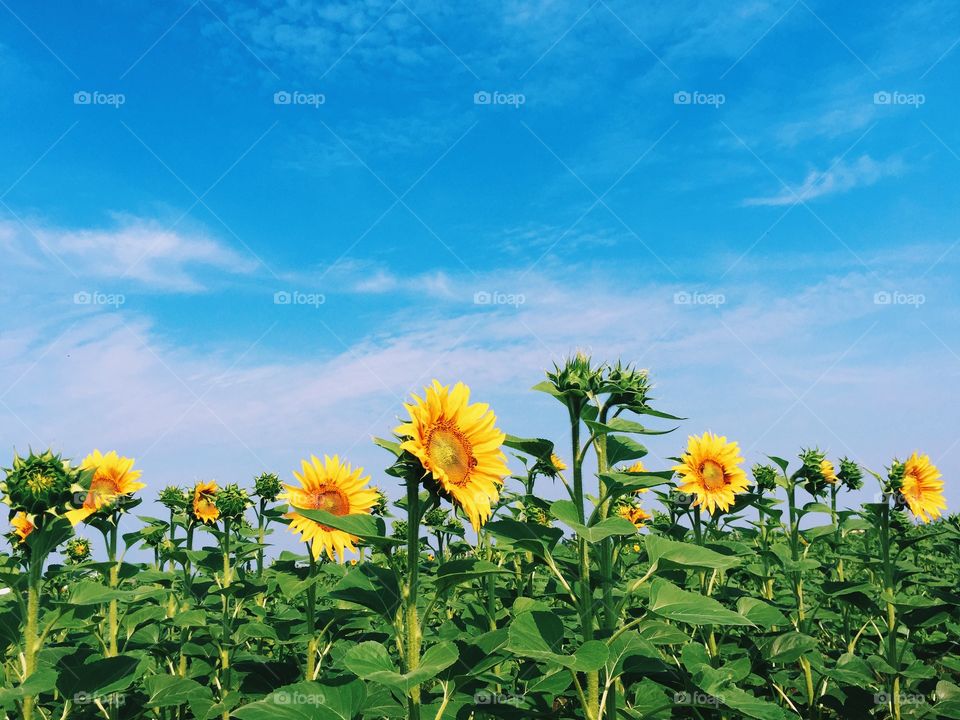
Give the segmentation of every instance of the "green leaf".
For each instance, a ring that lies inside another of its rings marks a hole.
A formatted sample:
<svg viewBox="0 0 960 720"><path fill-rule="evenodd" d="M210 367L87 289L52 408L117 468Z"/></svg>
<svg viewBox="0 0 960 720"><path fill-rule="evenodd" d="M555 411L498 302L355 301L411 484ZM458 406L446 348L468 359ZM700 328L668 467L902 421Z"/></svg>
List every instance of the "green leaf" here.
<svg viewBox="0 0 960 720"><path fill-rule="evenodd" d="M160 708L177 706L200 699L212 699L212 693L210 689L191 679L163 674L146 677L143 682L145 691L148 695L147 706Z"/></svg>
<svg viewBox="0 0 960 720"><path fill-rule="evenodd" d="M365 563L346 574L328 595L332 598L357 604L372 610L391 621L400 605L401 594L398 577L392 568Z"/></svg>
<svg viewBox="0 0 960 720"><path fill-rule="evenodd" d="M770 645L768 659L772 662L776 662L785 664L794 662L818 646L816 639L800 632L790 631L778 635Z"/></svg>
<svg viewBox="0 0 960 720"><path fill-rule="evenodd" d="M608 435L606 439L607 445L607 459L610 466L620 463L645 457L648 453L647 449L643 445L629 437L616 435Z"/></svg>
<svg viewBox="0 0 960 720"><path fill-rule="evenodd" d="M24 541L29 548L34 562L38 561L42 564L49 554L57 547L73 535L73 528L71 524L66 518L58 517L44 524L44 526L30 533Z"/></svg>
<svg viewBox="0 0 960 720"><path fill-rule="evenodd" d="M459 654L456 646L451 642L442 642L432 646L424 653L416 670L402 674L397 671L386 649L380 642L366 641L351 648L344 657L344 665L353 673L367 681L377 682L397 690L405 695L415 686L431 679L457 661Z"/></svg>
<svg viewBox="0 0 960 720"><path fill-rule="evenodd" d="M325 684L317 682L301 682L284 686L274 691L264 699L244 706L233 711L232 715L243 720L352 720L360 711L366 698L366 691L363 683L359 681L342 684Z"/></svg>
<svg viewBox="0 0 960 720"><path fill-rule="evenodd" d="M718 625L753 626L752 622L741 615L725 608L715 599L684 590L661 578L654 578L651 583L648 609L661 617L694 625Z"/></svg>
<svg viewBox="0 0 960 720"><path fill-rule="evenodd" d="M776 626L784 627L790 624L788 618L777 608L759 599L748 597L741 597L738 602L737 607L738 612L756 625L767 629Z"/></svg>
<svg viewBox="0 0 960 720"><path fill-rule="evenodd" d="M63 658L57 667L60 671L57 688L66 697L82 696L92 698L123 691L141 676L146 670L149 664L140 658L125 655L84 662L79 653Z"/></svg>
<svg viewBox="0 0 960 720"><path fill-rule="evenodd" d="M437 569L436 590L438 594L444 592L457 585L469 582L475 579L494 574L510 574L510 571L487 561L475 558L454 560L444 563Z"/></svg>
<svg viewBox="0 0 960 720"><path fill-rule="evenodd" d="M589 641L572 654L567 654L562 651L565 643L563 623L553 612L535 610L518 614L510 624L507 650L521 656L566 667L575 671L590 672L603 666L608 656L608 649L605 643L598 641Z"/></svg>
<svg viewBox="0 0 960 720"><path fill-rule="evenodd" d="M589 420L585 422L590 428L594 434L603 435L616 432L641 434L646 435L658 435L667 434L674 431L676 428L665 430L652 430L635 421L630 420L620 417L616 417L604 423Z"/></svg>
<svg viewBox="0 0 960 720"><path fill-rule="evenodd" d="M522 438L510 435L507 435L503 444L510 448L524 453L540 460L549 461L551 455L554 451L554 443L549 440L541 438Z"/></svg>
<svg viewBox="0 0 960 720"><path fill-rule="evenodd" d="M660 536L649 534L645 537L645 544L650 562L657 562L661 568L671 564L682 567L726 570L740 565L740 559L734 556L722 554L700 546L684 542L676 541Z"/></svg>
<svg viewBox="0 0 960 720"><path fill-rule="evenodd" d="M402 541L386 536L385 523L382 518L371 514L361 513L338 516L323 510L297 508L291 507L296 513L329 527L341 530L364 540L373 545L380 547L403 545Z"/></svg>
<svg viewBox="0 0 960 720"><path fill-rule="evenodd" d="M587 526L579 522L579 515L575 505L570 500L560 500L553 503L550 507L551 514L558 520L570 527L575 533L589 542L594 543L611 536L631 536L637 534L637 529L630 521L620 517L609 517L591 526Z"/></svg>
<svg viewBox="0 0 960 720"><path fill-rule="evenodd" d="M496 537L499 541L513 545L520 549L529 551L539 555L549 552L564 534L560 528L554 528L534 523L525 523L511 519L503 519L489 522L484 527L484 531Z"/></svg>

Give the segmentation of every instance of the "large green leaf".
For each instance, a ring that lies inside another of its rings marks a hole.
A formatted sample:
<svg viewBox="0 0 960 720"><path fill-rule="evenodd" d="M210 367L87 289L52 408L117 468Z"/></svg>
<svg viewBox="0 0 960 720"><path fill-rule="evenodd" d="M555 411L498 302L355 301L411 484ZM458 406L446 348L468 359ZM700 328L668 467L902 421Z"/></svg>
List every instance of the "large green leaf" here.
<svg viewBox="0 0 960 720"><path fill-rule="evenodd" d="M573 653L564 652L565 641L563 623L553 612L535 610L518 614L510 624L507 650L518 655L561 666L577 671L588 672L599 669L606 662L609 652L607 645L600 641L589 641L585 643Z"/></svg>
<svg viewBox="0 0 960 720"><path fill-rule="evenodd" d="M606 436L607 456L607 460L610 466L616 465L618 463L639 459L645 457L648 453L646 447L630 437L610 434Z"/></svg>
<svg viewBox="0 0 960 720"><path fill-rule="evenodd" d="M454 560L444 563L437 569L436 584L436 592L441 593L457 585L470 582L475 579L485 577L492 574L509 574L510 571L485 560L474 558L467 558Z"/></svg>
<svg viewBox="0 0 960 720"><path fill-rule="evenodd" d="M549 440L541 438L522 438L510 435L507 435L503 444L507 447L524 453L538 459L548 461L554 451L554 443Z"/></svg>
<svg viewBox="0 0 960 720"><path fill-rule="evenodd" d="M620 517L610 517L589 526L579 522L579 515L575 505L570 500L560 500L553 503L550 507L551 514L558 520L570 527L578 535L589 542L594 543L611 536L630 536L637 534L637 529L630 521Z"/></svg>
<svg viewBox="0 0 960 720"><path fill-rule="evenodd" d="M148 697L146 704L151 707L173 707L203 699L212 699L212 693L210 689L189 678L182 678L170 675L162 674L146 677L143 682Z"/></svg>
<svg viewBox="0 0 960 720"><path fill-rule="evenodd" d="M395 689L405 695L415 686L431 679L458 660L459 654L456 646L451 642L442 642L432 646L424 653L416 670L406 673L398 672L386 649L380 642L366 641L351 648L344 657L344 663L349 670L365 680L379 683Z"/></svg>
<svg viewBox="0 0 960 720"><path fill-rule="evenodd" d="M391 621L399 606L401 597L399 582L395 571L391 568L366 563L348 572L329 593L332 598L357 604L372 610Z"/></svg>
<svg viewBox="0 0 960 720"><path fill-rule="evenodd" d="M694 544L676 541L659 535L648 534L645 538L645 544L650 562L656 562L661 567L672 565L684 567L703 569L717 569L726 570L740 565L740 559L734 556L722 554Z"/></svg>
<svg viewBox="0 0 960 720"><path fill-rule="evenodd" d="M368 543L379 547L394 546L402 545L402 541L386 536L385 521L380 517L364 513L352 514L338 516L323 510L295 508L296 513L329 527L344 531L364 540Z"/></svg>
<svg viewBox="0 0 960 720"><path fill-rule="evenodd" d="M301 682L281 687L262 700L241 707L233 711L233 716L246 720L352 720L359 712L366 698L366 693L363 682L354 681L349 683L333 684L324 684L317 682Z"/></svg>
<svg viewBox="0 0 960 720"><path fill-rule="evenodd" d="M751 626L754 624L743 616L724 607L715 599L684 590L661 578L655 578L651 583L648 610L662 617L695 625L716 625Z"/></svg>
<svg viewBox="0 0 960 720"><path fill-rule="evenodd" d="M677 428L673 428L666 430L653 430L635 421L620 417L616 417L604 423L589 420L585 422L590 428L594 434L607 434L616 432L649 435L656 435L669 434Z"/></svg>

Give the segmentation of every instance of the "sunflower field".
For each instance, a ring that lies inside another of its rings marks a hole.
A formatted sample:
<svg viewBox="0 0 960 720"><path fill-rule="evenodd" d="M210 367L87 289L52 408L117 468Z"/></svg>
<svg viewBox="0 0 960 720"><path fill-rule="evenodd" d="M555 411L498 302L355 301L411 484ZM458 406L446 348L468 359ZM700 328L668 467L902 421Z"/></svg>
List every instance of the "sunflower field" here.
<svg viewBox="0 0 960 720"><path fill-rule="evenodd" d="M376 718L698 718L703 719L960 718L960 522L947 512L939 470L919 451L874 469L800 445L748 469L737 442L707 431L676 442L676 458L649 468L642 436L670 434L688 421L654 408L648 373L621 363L599 364L579 353L555 368L533 390L551 395L570 432L564 438L522 438L503 433L490 406L472 401L467 386L434 383L397 411L401 422L376 442L402 496L385 495L365 470L336 455L310 456L288 478L265 472L250 483L197 482L193 487L152 488L130 457L95 451L77 464L51 451L14 454L0 486L10 517L9 550L0 556L0 648L3 657L0 709L8 719L119 718L281 720ZM281 531L302 540L300 553L272 550L270 539ZM148 493L156 494L163 517L147 517L136 510ZM846 502L855 491L865 504Z"/></svg>

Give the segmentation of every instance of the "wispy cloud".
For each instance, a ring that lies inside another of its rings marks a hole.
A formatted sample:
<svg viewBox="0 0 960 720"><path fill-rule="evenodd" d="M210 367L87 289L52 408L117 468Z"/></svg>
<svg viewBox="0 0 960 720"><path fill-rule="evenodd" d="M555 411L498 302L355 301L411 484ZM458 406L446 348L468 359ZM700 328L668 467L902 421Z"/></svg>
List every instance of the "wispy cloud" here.
<svg viewBox="0 0 960 720"><path fill-rule="evenodd" d="M162 291L187 292L203 290L210 273L248 274L256 269L258 262L239 253L220 240L201 230L184 230L172 229L156 220L125 215L114 215L110 227L64 228L33 220L0 219L0 251L8 262L35 267L44 264L71 270L78 277L128 282Z"/></svg>
<svg viewBox="0 0 960 720"><path fill-rule="evenodd" d="M885 178L900 175L904 170L904 163L900 158L894 157L879 161L865 154L852 161L843 160L836 162L825 170L811 170L800 184L784 187L782 191L771 196L749 198L743 201L744 206L776 206L791 205L801 201L805 202L829 195L844 193L858 187L870 186Z"/></svg>

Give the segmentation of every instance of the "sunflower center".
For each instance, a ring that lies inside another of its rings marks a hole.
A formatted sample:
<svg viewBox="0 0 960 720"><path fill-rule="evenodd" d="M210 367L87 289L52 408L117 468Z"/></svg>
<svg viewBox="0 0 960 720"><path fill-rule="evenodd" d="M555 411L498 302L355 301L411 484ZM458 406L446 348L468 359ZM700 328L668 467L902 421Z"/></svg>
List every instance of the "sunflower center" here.
<svg viewBox="0 0 960 720"><path fill-rule="evenodd" d="M471 470L478 464L472 453L472 448L469 442L460 431L453 427L445 425L440 425L433 429L428 438L427 449L431 464L435 467L444 471L449 481L455 485L462 486L467 482Z"/></svg>
<svg viewBox="0 0 960 720"><path fill-rule="evenodd" d="M27 485L31 492L36 493L42 492L50 488L54 479L42 473L37 473L30 476L27 480Z"/></svg>
<svg viewBox="0 0 960 720"><path fill-rule="evenodd" d="M345 494L340 490L327 487L319 489L312 494L311 499L313 509L323 510L337 516L348 515L349 507L349 502Z"/></svg>
<svg viewBox="0 0 960 720"><path fill-rule="evenodd" d="M97 473L92 481L88 496L88 505L94 506L98 503L103 503L113 499L116 495L120 494L120 487L114 478L103 474Z"/></svg>
<svg viewBox="0 0 960 720"><path fill-rule="evenodd" d="M705 460L700 469L706 490L715 491L723 488L726 484L725 474L722 466L714 460Z"/></svg>

